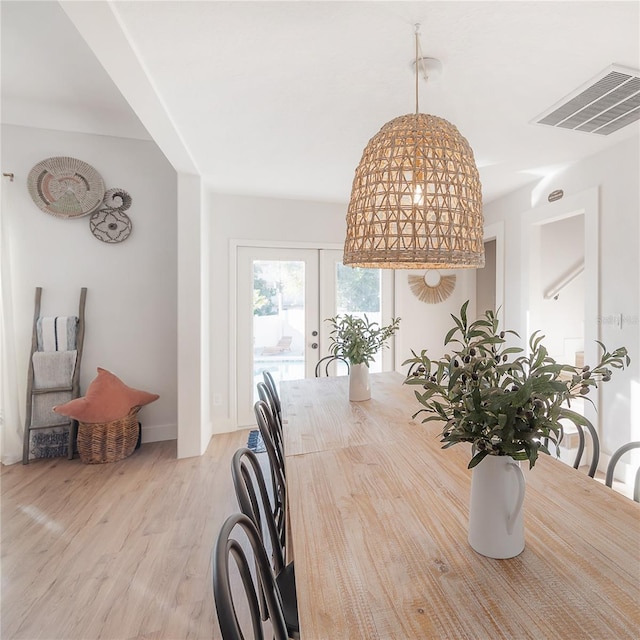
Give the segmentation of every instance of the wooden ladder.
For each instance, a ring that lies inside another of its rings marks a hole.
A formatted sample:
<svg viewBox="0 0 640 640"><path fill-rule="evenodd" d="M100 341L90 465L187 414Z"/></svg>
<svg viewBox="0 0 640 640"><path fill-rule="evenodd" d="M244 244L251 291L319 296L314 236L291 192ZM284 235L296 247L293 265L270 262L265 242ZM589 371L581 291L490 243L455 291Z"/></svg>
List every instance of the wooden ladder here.
<svg viewBox="0 0 640 640"><path fill-rule="evenodd" d="M81 288L78 315L78 324L76 338L76 347L77 355L71 385L67 387L43 388L34 389L34 377L33 354L38 350L37 325L40 315L42 291L42 287L37 287L35 291L35 300L31 351L29 359L26 404L25 424L23 446L23 464L28 464L31 433L35 430L58 428L69 428L68 459L73 459L75 441L77 430L77 423L74 419L67 422L48 425L32 425L33 398L37 395L43 395L66 391L71 393L72 399L80 396L80 374L85 328L85 307L87 288Z"/></svg>

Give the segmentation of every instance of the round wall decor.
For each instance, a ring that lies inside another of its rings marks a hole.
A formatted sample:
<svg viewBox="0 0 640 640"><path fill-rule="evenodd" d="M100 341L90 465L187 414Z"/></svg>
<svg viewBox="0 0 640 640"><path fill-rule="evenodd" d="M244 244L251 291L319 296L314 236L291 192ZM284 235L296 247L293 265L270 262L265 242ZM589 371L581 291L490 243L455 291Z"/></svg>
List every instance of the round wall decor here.
<svg viewBox="0 0 640 640"><path fill-rule="evenodd" d="M447 299L451 294L455 288L456 278L455 274L442 276L437 270L429 270L423 275L408 275L408 280L411 290L421 301L431 304L439 303Z"/></svg>
<svg viewBox="0 0 640 640"><path fill-rule="evenodd" d="M27 184L29 192L34 202L42 211L58 217L73 218L84 216L94 211L102 202L105 192L104 184L101 176L92 166L80 160L69 157L53 157L41 161L32 168L28 176Z"/></svg>
<svg viewBox="0 0 640 640"><path fill-rule="evenodd" d="M103 203L107 208L118 209L122 212L130 208L132 202L132 198L128 192L120 188L114 188L106 191L104 195Z"/></svg>
<svg viewBox="0 0 640 640"><path fill-rule="evenodd" d="M98 239L107 243L118 243L127 239L131 233L132 229L132 220L123 212L131 206L132 200L131 196L123 189L115 188L107 191L104 196L103 206L91 216L90 223L90 228L93 235Z"/></svg>
<svg viewBox="0 0 640 640"><path fill-rule="evenodd" d="M129 217L117 209L104 208L99 210L91 216L90 223L91 232L95 237L104 242L109 243L116 243L121 242L128 238L132 230L132 223Z"/></svg>

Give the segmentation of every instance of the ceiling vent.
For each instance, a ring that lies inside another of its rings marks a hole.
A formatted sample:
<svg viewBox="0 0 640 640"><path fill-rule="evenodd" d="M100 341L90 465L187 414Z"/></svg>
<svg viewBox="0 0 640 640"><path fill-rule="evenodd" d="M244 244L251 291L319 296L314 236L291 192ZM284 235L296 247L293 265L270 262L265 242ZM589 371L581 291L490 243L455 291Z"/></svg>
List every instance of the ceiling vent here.
<svg viewBox="0 0 640 640"><path fill-rule="evenodd" d="M611 65L597 76L570 94L534 119L532 123L603 135L608 135L640 119L640 71L615 65Z"/></svg>

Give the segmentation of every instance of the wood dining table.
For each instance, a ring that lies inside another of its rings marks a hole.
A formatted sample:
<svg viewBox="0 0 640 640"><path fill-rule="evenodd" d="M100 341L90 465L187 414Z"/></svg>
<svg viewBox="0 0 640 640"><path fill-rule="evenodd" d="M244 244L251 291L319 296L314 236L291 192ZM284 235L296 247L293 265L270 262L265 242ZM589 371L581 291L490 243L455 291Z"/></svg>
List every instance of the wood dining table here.
<svg viewBox="0 0 640 640"><path fill-rule="evenodd" d="M465 443L442 450L437 422L422 423L414 390L399 373L371 373L372 398L365 402L349 402L347 376L281 382L290 541L295 567L300 629L302 640L407 639L580 639L615 640L640 638L640 505L549 455L541 455L532 471L523 465L526 481L524 509L525 551L512 559L495 560L476 553L467 542L471 471L467 467L472 453Z"/></svg>

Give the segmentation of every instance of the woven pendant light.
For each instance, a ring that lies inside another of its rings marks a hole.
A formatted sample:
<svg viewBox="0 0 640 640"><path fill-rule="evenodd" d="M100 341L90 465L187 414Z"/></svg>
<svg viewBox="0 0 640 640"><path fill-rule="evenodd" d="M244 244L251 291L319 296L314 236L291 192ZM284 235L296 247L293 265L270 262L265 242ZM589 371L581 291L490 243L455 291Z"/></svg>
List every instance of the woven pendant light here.
<svg viewBox="0 0 640 640"><path fill-rule="evenodd" d="M398 117L385 124L367 145L355 173L347 215L347 232L344 250L344 264L358 267L410 269L479 268L484 267L484 252L481 186L472 148L456 127L444 119L418 112L418 25L416 25L416 113Z"/></svg>

